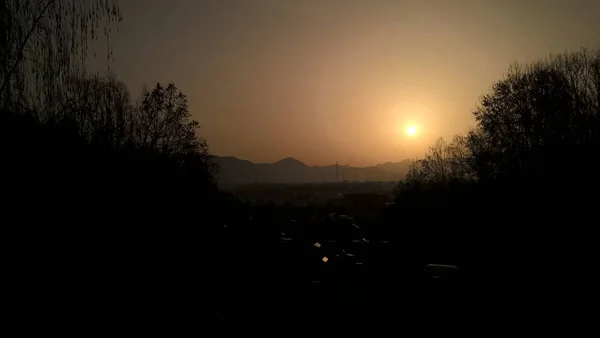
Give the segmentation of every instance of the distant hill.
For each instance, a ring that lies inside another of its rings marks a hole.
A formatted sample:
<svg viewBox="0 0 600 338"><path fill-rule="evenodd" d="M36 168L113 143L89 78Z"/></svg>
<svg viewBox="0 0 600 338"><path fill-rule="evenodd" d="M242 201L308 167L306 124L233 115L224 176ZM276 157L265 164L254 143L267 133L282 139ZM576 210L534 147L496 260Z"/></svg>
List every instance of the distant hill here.
<svg viewBox="0 0 600 338"><path fill-rule="evenodd" d="M255 163L234 157L227 157L213 156L212 161L220 166L219 181L221 185L233 185L259 182L266 183L303 183L336 182L336 165L324 166L309 166L299 160L289 157L273 163ZM373 166L363 167L339 166L339 181L343 177L348 181L398 181L404 178L411 163L411 159L398 162L390 162Z"/></svg>

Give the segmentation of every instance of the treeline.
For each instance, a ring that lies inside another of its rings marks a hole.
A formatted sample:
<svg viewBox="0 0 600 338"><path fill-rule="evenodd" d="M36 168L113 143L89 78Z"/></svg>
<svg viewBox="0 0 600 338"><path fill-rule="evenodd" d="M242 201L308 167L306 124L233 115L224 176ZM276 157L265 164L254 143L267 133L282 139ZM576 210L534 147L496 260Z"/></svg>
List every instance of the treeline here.
<svg viewBox="0 0 600 338"><path fill-rule="evenodd" d="M15 113L9 110L2 112L1 129L5 177L10 178L8 185L19 201L27 200L35 194L46 212L43 217L44 222L51 222L55 215L60 215L59 222L66 223L72 216L79 223L85 216L86 223L93 222L106 223L112 213L126 214L133 213L139 218L156 219L159 214L170 218L178 216L169 210L176 207L190 206L205 199L213 198L217 192L213 176L215 168L208 160L208 148L204 140L196 136L197 122L190 119L186 98L172 83L165 87L159 84L150 91L144 91L135 105L131 103L129 92L124 84L113 79L97 77L77 78L70 87L62 91L66 103L61 111L42 118L34 110ZM29 209L31 205L17 203L14 207ZM149 212L134 212L135 208Z"/></svg>
<svg viewBox="0 0 600 338"><path fill-rule="evenodd" d="M218 217L220 208L227 204L219 195L215 180L216 167L209 161L209 149L205 140L197 135L198 123L191 118L186 97L171 83L143 90L139 98L133 100L127 86L112 75L95 75L84 72L89 46L103 33L107 40L122 16L114 2L68 0L32 1L4 1L0 7L0 176L2 180L2 221L11 270L9 283L22 297L20 303L24 311L31 311L27 304L35 304L54 320L52 313L68 313L70 320L102 320L100 315L131 316L131 321L146 316L162 316L164 321L188 309L187 301L198 301L198 294L190 294L199 282L201 275L215 275L216 264L204 264L202 274L196 269L199 257L205 257L219 243L199 245L202 238L216 238L215 229L223 223ZM110 63L113 52L109 49L106 56Z"/></svg>
<svg viewBox="0 0 600 338"><path fill-rule="evenodd" d="M550 278L547 283L562 281L581 281L588 272L584 264L593 260L596 245L592 241L597 211L600 165L598 158L600 146L600 52L583 49L579 52L556 55L526 65L514 64L504 78L494 84L490 92L481 97L479 105L473 112L475 127L463 135L459 135L450 141L439 139L420 160L414 162L405 180L399 184L396 194L396 204L388 223L380 230L402 242L408 252L420 252L416 256L431 260L449 260L480 272L486 271L492 279L530 282L533 277Z"/></svg>

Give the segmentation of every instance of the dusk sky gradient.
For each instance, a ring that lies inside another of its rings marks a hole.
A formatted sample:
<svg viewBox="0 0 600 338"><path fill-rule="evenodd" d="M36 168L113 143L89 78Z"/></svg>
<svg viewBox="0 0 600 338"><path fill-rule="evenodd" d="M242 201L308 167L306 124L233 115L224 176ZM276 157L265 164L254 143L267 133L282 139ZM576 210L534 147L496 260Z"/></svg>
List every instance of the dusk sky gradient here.
<svg viewBox="0 0 600 338"><path fill-rule="evenodd" d="M362 166L416 157L438 137L448 137L466 131L473 123L471 112L478 100L514 61L525 62L556 53L600 46L600 1L533 0L479 1L439 0L435 1L353 0L119 0L124 20L111 38L116 60L110 67L137 95L143 84L174 82L188 97L192 116L201 123L200 135L207 139L213 154L234 156L257 162L273 162L285 157L294 157L310 165L345 164ZM407 122L419 125L419 136L408 138L404 132Z"/></svg>

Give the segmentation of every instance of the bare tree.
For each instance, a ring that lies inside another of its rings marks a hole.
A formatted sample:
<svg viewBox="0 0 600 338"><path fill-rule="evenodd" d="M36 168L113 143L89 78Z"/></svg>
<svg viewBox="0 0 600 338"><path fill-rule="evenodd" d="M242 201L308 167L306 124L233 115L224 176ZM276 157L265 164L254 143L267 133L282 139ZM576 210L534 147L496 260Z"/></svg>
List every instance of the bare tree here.
<svg viewBox="0 0 600 338"><path fill-rule="evenodd" d="M441 183L445 183L455 180L464 180L473 181L476 177L467 138L463 136L455 136L455 138L449 143L442 138L438 139L429 149L423 158L414 161L410 168L406 178L406 182Z"/></svg>
<svg viewBox="0 0 600 338"><path fill-rule="evenodd" d="M599 90L598 57L585 49L575 53L558 55L524 66L516 64L509 71L505 78L495 84L490 93L482 97L480 106L475 110L474 115L477 125L477 132L470 135L469 140L474 156L480 165L480 177L527 177L538 176L561 163L563 158L573 156L574 152L597 142L600 138ZM482 164L483 159L488 162L486 167Z"/></svg>
<svg viewBox="0 0 600 338"><path fill-rule="evenodd" d="M196 135L196 131L199 126L198 122L191 119L186 96L177 89L172 83L164 87L160 84L150 91L144 89L136 104L131 104L130 94L125 84L111 75L86 77L82 75L69 78L64 87L58 100L64 108L57 117L75 122L79 132L88 142L105 144L115 149L126 145L166 155L190 155L201 156L203 160L208 160L208 147L204 139Z"/></svg>
<svg viewBox="0 0 600 338"><path fill-rule="evenodd" d="M50 115L61 109L54 98L70 75L81 70L87 57L89 44L103 35L107 40L106 58L112 58L112 52L108 43L113 23L121 20L121 14L115 0L2 0L0 7L0 108L15 111L35 110Z"/></svg>
<svg viewBox="0 0 600 338"><path fill-rule="evenodd" d="M208 156L206 141L196 135L196 130L199 126L197 121L191 120L186 96L177 89L173 82L164 87L160 83L151 91L144 90L135 110L134 117L136 143L145 148L162 153L178 154L197 153Z"/></svg>
<svg viewBox="0 0 600 338"><path fill-rule="evenodd" d="M117 148L132 141L133 115L133 106L131 102L131 96L127 87L123 82L117 80L114 75L102 76L96 75L89 77L83 75L70 77L65 83L55 99L59 102L63 109L55 113L58 119L68 119L75 122L81 135L91 142L102 142L112 147Z"/></svg>

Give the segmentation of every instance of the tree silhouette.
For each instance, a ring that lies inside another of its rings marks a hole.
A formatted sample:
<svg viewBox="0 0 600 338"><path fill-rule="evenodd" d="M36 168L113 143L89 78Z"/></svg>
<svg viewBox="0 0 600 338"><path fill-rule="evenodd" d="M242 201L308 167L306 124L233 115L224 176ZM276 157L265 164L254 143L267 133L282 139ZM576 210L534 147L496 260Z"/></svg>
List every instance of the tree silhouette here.
<svg viewBox="0 0 600 338"><path fill-rule="evenodd" d="M463 136L455 136L452 142L448 143L442 138L438 139L429 149L423 158L413 162L405 179L406 183L416 182L438 184L443 184L451 181L460 180L474 181L476 178L476 173L471 162L471 153L467 142L467 138Z"/></svg>
<svg viewBox="0 0 600 338"><path fill-rule="evenodd" d="M123 82L117 80L115 75L100 76L94 75L90 77L81 74L72 76L64 84L60 93L55 99L60 102L62 109L54 114L52 120L57 121L67 119L76 124L81 135L88 141L95 144L102 143L112 148L119 148L133 142L133 114L134 108L129 90Z"/></svg>
<svg viewBox="0 0 600 338"><path fill-rule="evenodd" d="M470 142L476 161L481 162L483 157L493 169L478 173L481 179L496 178L547 178L573 168L574 163L581 170L580 164L571 162L567 168L560 163L565 159L574 160L573 156L587 163L589 158L589 147L598 145L599 135L598 92L600 85L597 77L599 64L598 58L586 50L575 53L555 56L526 66L514 65L505 78L494 85L491 92L483 97L479 108L473 113L477 124L477 132L470 135Z"/></svg>
<svg viewBox="0 0 600 338"><path fill-rule="evenodd" d="M14 288L25 288L22 301L31 304L50 304L57 309L62 306L100 318L100 314L134 308L135 316L155 316L164 321L174 310L180 317L190 308L180 300L202 303L193 291L201 282L195 266L199 257L209 257L210 250L221 244L217 215L229 212L220 205L214 175L215 168L209 161L209 149L205 140L196 134L198 123L191 119L186 98L173 84L163 87L159 84L133 104L128 87L113 76L86 76L84 69L89 47L100 35L109 40L113 23L121 20L119 8L110 1L64 0L8 0L0 2L0 142L2 190L2 220L11 243L11 265L16 266ZM219 264L202 270L209 275L215 275ZM199 245L201 238L208 238L207 244ZM107 59L113 55L108 43Z"/></svg>
<svg viewBox="0 0 600 338"><path fill-rule="evenodd" d="M55 99L72 73L80 71L87 57L89 44L102 35L108 40L112 31L112 24L121 20L121 16L118 6L110 1L60 0L4 0L0 9L0 109L15 112L33 110L42 115L51 115L61 109ZM110 59L113 53L107 44L106 57Z"/></svg>
<svg viewBox="0 0 600 338"><path fill-rule="evenodd" d="M514 64L507 75L493 86L490 92L482 97L478 108L473 113L477 125L464 136L459 136L450 143L440 140L434 144L424 158L415 162L404 182L398 185L394 218L402 225L387 231L399 242L415 251L426 249L418 254L423 257L437 253L441 257L455 257L482 275L494 273L492 265L503 267L502 276L496 278L535 281L556 262L566 262L561 273L552 282L580 282L585 274L583 267L594 255L589 251L594 245L586 240L592 236L585 220L596 218L595 205L589 194L599 188L597 153L600 148L599 80L600 68L600 50L596 53L583 49L578 52L553 56L527 65ZM443 247L450 237L457 247ZM423 226L412 227L413 222Z"/></svg>
<svg viewBox="0 0 600 338"><path fill-rule="evenodd" d="M441 183L453 180L463 180L487 182L493 180L544 180L566 174L580 176L582 170L589 176L593 171L592 150L598 147L600 138L599 90L600 86L600 56L584 49L575 53L558 55L526 65L513 64L505 77L493 86L491 92L482 97L479 106L473 113L477 126L464 136L457 136L449 143L440 139L429 149L424 158L415 162L406 178L406 183L413 182Z"/></svg>
<svg viewBox="0 0 600 338"><path fill-rule="evenodd" d="M103 145L112 149L131 147L148 152L172 156L193 156L204 163L209 172L213 172L217 169L209 160L209 149L205 139L195 134L200 124L191 118L186 97L172 82L165 87L158 83L152 91L144 90L135 104L131 104L131 96L126 85L113 75L103 76L96 75L89 77L79 75L71 77L61 92L60 102L63 109L53 117L52 121L68 120L75 124L80 135L92 144Z"/></svg>
<svg viewBox="0 0 600 338"><path fill-rule="evenodd" d="M191 120L186 96L177 90L174 84L170 83L165 88L159 84L150 92L144 91L141 99L133 113L135 140L144 148L163 153L178 154L197 153L207 157L208 151L205 139L196 137L196 130L199 126L197 121Z"/></svg>

